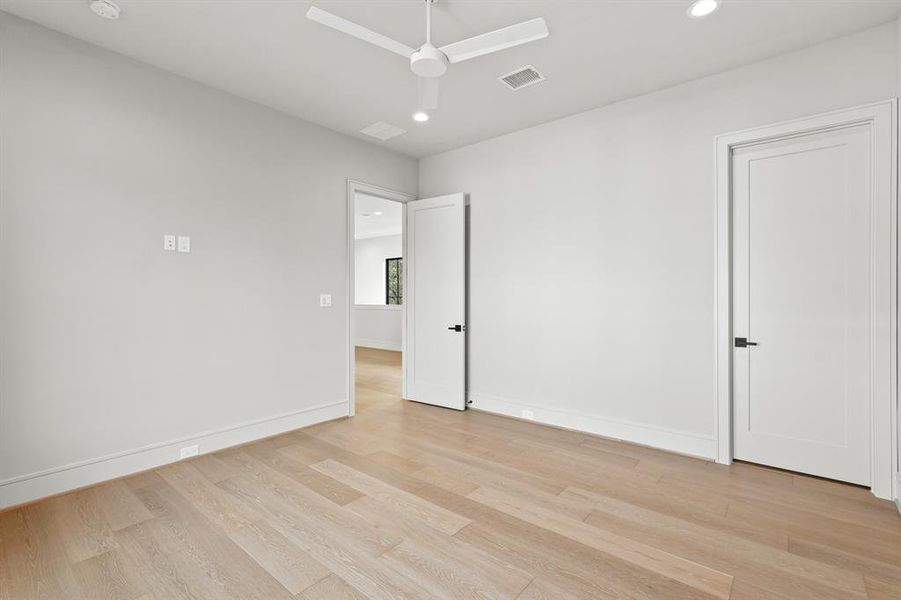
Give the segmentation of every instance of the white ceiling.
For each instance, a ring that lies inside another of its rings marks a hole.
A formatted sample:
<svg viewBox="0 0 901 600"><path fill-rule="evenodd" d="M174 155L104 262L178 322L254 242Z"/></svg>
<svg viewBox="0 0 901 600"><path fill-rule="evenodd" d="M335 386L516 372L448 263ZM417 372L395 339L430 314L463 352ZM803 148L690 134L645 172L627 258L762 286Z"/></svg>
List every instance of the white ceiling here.
<svg viewBox="0 0 901 600"><path fill-rule="evenodd" d="M440 0L435 7L433 41L440 45L539 16L546 17L550 38L453 66L442 80L441 106L430 122L421 126L410 119L416 100L416 81L404 59L305 19L310 0L116 0L124 10L120 21L106 21L90 13L87 0L0 0L1 9L85 40L332 129L367 139L357 130L382 119L410 131L405 135L379 144L419 158L824 41L890 21L901 11L901 0L726 0L721 10L705 20L687 19L688 0ZM316 0L318 6L414 47L424 42L424 5L422 0ZM515 92L505 89L495 77L531 63L549 78L543 83Z"/></svg>
<svg viewBox="0 0 901 600"><path fill-rule="evenodd" d="M391 201L358 192L355 196L355 226L354 235L355 239L359 239L402 234L402 203Z"/></svg>

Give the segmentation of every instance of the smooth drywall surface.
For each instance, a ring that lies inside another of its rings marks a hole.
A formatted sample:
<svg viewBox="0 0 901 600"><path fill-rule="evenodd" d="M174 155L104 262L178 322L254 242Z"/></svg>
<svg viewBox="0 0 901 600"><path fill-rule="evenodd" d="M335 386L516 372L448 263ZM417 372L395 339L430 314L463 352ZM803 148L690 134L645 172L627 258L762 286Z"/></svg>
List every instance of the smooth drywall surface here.
<svg viewBox="0 0 901 600"><path fill-rule="evenodd" d="M0 12L0 141L2 180L0 187L0 345L0 479L4 482L147 448L169 452L167 442L233 429L346 402L346 259L346 178L352 178L409 193L417 190L415 161L236 98L29 23ZM163 252L164 233L191 235L191 253ZM319 293L333 294L333 308L319 308ZM221 435L218 445L237 439Z"/></svg>
<svg viewBox="0 0 901 600"><path fill-rule="evenodd" d="M471 200L471 232L469 342L469 387L474 406L522 416L521 409L532 410L536 419L713 457L715 413L714 330L714 137L719 134L893 97L897 94L896 24L889 24L856 35L422 160L420 164L420 197L467 191Z"/></svg>
<svg viewBox="0 0 901 600"><path fill-rule="evenodd" d="M386 305L386 259L402 257L402 234L393 235L356 239L354 244L355 248L355 304L360 305Z"/></svg>
<svg viewBox="0 0 901 600"><path fill-rule="evenodd" d="M397 351L402 350L402 325L403 311L401 305L385 305L381 306L371 305L356 305L353 312L355 321L354 326L355 346Z"/></svg>

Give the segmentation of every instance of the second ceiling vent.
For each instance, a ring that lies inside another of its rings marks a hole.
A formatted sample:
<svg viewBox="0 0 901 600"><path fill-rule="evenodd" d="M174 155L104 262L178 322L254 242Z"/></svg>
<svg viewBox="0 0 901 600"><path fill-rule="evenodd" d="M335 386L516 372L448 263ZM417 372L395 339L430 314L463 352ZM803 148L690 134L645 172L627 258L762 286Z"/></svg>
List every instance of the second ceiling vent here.
<svg viewBox="0 0 901 600"><path fill-rule="evenodd" d="M544 81L545 77L540 73L531 65L528 65L498 78L505 86L512 90L518 90Z"/></svg>

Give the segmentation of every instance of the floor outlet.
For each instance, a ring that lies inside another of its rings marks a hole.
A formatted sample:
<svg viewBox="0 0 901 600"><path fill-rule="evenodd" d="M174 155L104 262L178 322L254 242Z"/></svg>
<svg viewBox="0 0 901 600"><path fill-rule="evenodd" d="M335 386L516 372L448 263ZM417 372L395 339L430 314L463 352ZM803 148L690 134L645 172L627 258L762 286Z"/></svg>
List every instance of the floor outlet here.
<svg viewBox="0 0 901 600"><path fill-rule="evenodd" d="M180 453L180 459L183 459L195 456L197 456L199 452L199 445L193 445L191 446L181 448Z"/></svg>

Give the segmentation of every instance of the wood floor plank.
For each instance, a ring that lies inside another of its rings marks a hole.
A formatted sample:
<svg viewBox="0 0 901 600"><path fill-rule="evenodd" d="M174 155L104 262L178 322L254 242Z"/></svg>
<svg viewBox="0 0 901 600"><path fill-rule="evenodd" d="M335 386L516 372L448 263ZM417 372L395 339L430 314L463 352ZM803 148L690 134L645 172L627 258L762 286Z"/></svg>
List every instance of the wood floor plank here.
<svg viewBox="0 0 901 600"><path fill-rule="evenodd" d="M893 581L885 581L873 576L865 576L868 596L869 600L896 600L901 597L901 585Z"/></svg>
<svg viewBox="0 0 901 600"><path fill-rule="evenodd" d="M730 573L761 588L802 597L859 598L865 596L862 574L796 556L791 553L708 527L703 526L614 499L597 496L597 510L586 519L586 523L616 533L634 538L659 548L668 548L680 555Z"/></svg>
<svg viewBox="0 0 901 600"><path fill-rule="evenodd" d="M476 411L455 411L399 400L400 354L395 352L358 349L357 415L184 461L0 513L0 600L325 600L462 598L692 600L901 600L901 521L894 506L861 488L742 462L727 466L651 448Z"/></svg>
<svg viewBox="0 0 901 600"><path fill-rule="evenodd" d="M140 576L131 563L123 558L123 552L117 548L100 555L84 560L73 565L73 570L83 597L99 600L137 600L148 593L146 586Z"/></svg>
<svg viewBox="0 0 901 600"><path fill-rule="evenodd" d="M267 515L267 522L289 540L312 556L321 564L369 597L383 599L396 598L409 599L434 597L416 584L379 562L377 557L402 541L375 532L365 533L369 525L340 506L333 509L341 515L316 515L296 506L292 501L268 488L256 485L244 476L227 480L219 484L250 503L258 503ZM377 537L383 544L381 550L375 553L370 545L357 542L362 539L373 539Z"/></svg>
<svg viewBox="0 0 901 600"><path fill-rule="evenodd" d="M129 533L139 528L145 548L153 548L155 552L177 557L178 572L195 592L204 598L233 598L237 600L256 597L270 598L274 600L290 598L291 594L226 535L226 531L205 518L203 512L171 486L165 484L136 492L156 518L123 530ZM157 593L151 586L151 592Z"/></svg>
<svg viewBox="0 0 901 600"><path fill-rule="evenodd" d="M273 513L272 508L277 506L282 510L291 509L284 514L285 518L300 518L310 526L334 531L335 535L363 550L372 556L377 556L402 541L384 534L351 513L334 504L308 488L260 463L248 455L240 454L233 457L236 466L245 469L245 473L220 483L219 486L241 499L249 506L256 506L266 517L282 515Z"/></svg>
<svg viewBox="0 0 901 600"><path fill-rule="evenodd" d="M152 531L154 521L146 521L117 532L117 537L123 555L134 565L141 565L140 578L153 597L170 600L197 600L204 599L203 589L194 578L189 575L191 571L189 564L195 559L193 555L186 552L170 552L157 538Z"/></svg>
<svg viewBox="0 0 901 600"><path fill-rule="evenodd" d="M901 535L889 530L875 528L829 517L820 513L766 502L761 500L751 503L743 499L731 500L726 515L727 520L763 530L783 532L791 536L884 562L901 564Z"/></svg>
<svg viewBox="0 0 901 600"><path fill-rule="evenodd" d="M158 472L165 482L188 501L192 507L226 532L232 531L251 524L257 519L257 515L249 508L236 501L204 476L191 462L180 462L160 468ZM161 485L152 489L162 489Z"/></svg>
<svg viewBox="0 0 901 600"><path fill-rule="evenodd" d="M307 553L290 541L264 521L257 521L228 533L229 537L292 594L297 594L332 574L332 573Z"/></svg>
<svg viewBox="0 0 901 600"><path fill-rule="evenodd" d="M570 593L540 578L535 578L518 597L517 600L579 600L579 596Z"/></svg>
<svg viewBox="0 0 901 600"><path fill-rule="evenodd" d="M284 474L336 504L342 506L360 497L361 493L351 487L322 474L304 464L294 461L267 444L246 447L248 454L278 472Z"/></svg>
<svg viewBox="0 0 901 600"><path fill-rule="evenodd" d="M111 529L115 531L152 518L152 515L134 494L131 488L123 480L116 480L94 487L94 499L101 513Z"/></svg>
<svg viewBox="0 0 901 600"><path fill-rule="evenodd" d="M118 546L113 535L112 529L101 512L96 500L97 492L96 488L89 488L53 498L39 505L39 510L46 511L50 517L48 525L62 541L70 562L75 563L104 553Z"/></svg>
<svg viewBox="0 0 901 600"><path fill-rule="evenodd" d="M459 478L437 469L430 467L425 467L409 474L410 475L427 483L437 486L454 493L461 495L465 495L479 487L476 483Z"/></svg>
<svg viewBox="0 0 901 600"><path fill-rule="evenodd" d="M344 483L366 495L377 499L388 505L396 507L400 510L409 512L436 529L445 533L452 535L471 522L466 518L432 504L415 495L394 487L366 474L355 470L335 460L328 460L312 465L312 468L326 475Z"/></svg>
<svg viewBox="0 0 901 600"><path fill-rule="evenodd" d="M30 599L46 600L67 598L67 594L74 593L76 597L82 597L71 569L62 540L50 527L52 522L43 504L0 513L0 542L3 546L4 573L9 579L0 585L11 600Z"/></svg>
<svg viewBox="0 0 901 600"><path fill-rule="evenodd" d="M515 598L532 579L532 575L507 562L503 561L433 527L412 513L404 511L396 506L367 496L349 504L347 508L379 527L394 532L406 541L381 555L382 560L390 562L393 568L438 596L485 598Z"/></svg>
<svg viewBox="0 0 901 600"><path fill-rule="evenodd" d="M300 597L304 600L366 600L369 598L345 582L336 575L332 574L303 591Z"/></svg>
<svg viewBox="0 0 901 600"><path fill-rule="evenodd" d="M728 599L732 581L732 576L678 556L619 535L595 529L580 522L562 517L553 512L522 501L517 497L497 490L480 488L468 495L468 497L540 527L548 529L606 553L617 556L642 568L681 582L718 598Z"/></svg>
<svg viewBox="0 0 901 600"><path fill-rule="evenodd" d="M195 468L205 477L213 483L217 483L237 474L232 470L214 454L206 454L193 459L189 462Z"/></svg>

